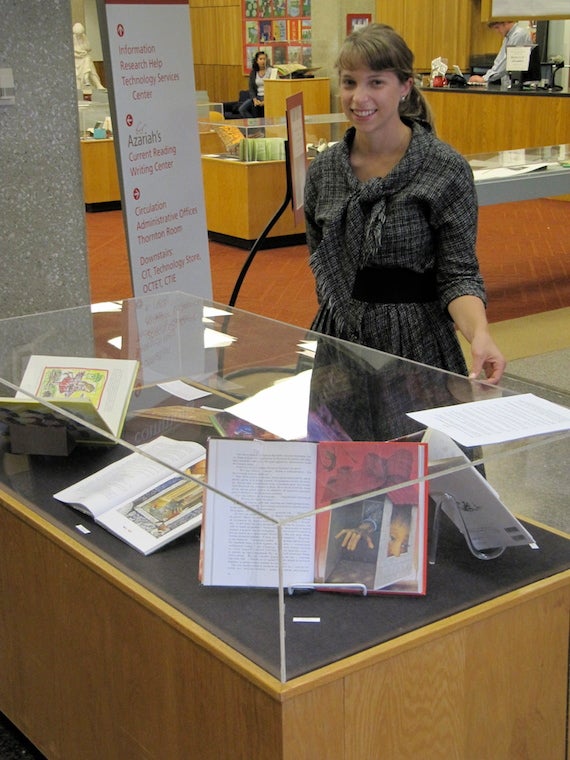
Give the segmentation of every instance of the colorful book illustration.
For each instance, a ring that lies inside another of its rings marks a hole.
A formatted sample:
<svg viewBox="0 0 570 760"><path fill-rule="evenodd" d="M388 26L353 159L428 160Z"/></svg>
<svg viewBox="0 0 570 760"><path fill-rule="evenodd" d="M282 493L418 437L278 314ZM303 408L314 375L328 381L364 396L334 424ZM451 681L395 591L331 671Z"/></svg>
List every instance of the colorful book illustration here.
<svg viewBox="0 0 570 760"><path fill-rule="evenodd" d="M352 590L357 585L367 593L424 594L426 590L427 490L423 477L427 472L427 445L419 442L291 441L276 440L210 439L208 446L207 483L215 488L206 492L201 543L200 578L205 585L277 587L279 583L279 558L276 522L283 522L282 567L284 584Z"/></svg>
<svg viewBox="0 0 570 760"><path fill-rule="evenodd" d="M139 361L124 359L94 359L82 357L71 357L32 355L29 360L17 393L14 397L0 398L0 419L8 425L13 425L46 427L57 424L65 424L79 442L104 442L109 440L106 433L116 437L121 434L125 420L139 365ZM71 419L68 415L72 415L79 420Z"/></svg>

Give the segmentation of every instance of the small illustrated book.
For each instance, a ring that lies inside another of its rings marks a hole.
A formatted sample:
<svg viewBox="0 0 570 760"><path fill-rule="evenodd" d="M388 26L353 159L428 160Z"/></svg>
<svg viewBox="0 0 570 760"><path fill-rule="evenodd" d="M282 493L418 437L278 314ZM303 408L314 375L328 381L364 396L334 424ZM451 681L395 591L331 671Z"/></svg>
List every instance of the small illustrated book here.
<svg viewBox="0 0 570 760"><path fill-rule="evenodd" d="M11 425L47 427L56 423L65 424L78 442L102 443L108 441L105 432L117 438L122 432L139 365L137 360L31 355L18 390L15 397L0 398L0 420ZM73 414L79 421L70 419L65 413ZM49 407L38 399L45 399Z"/></svg>
<svg viewBox="0 0 570 760"><path fill-rule="evenodd" d="M200 525L201 519L205 465L205 448L196 442L180 441L162 436L138 448L142 453L132 453L73 485L55 494L55 498L88 515L113 534L144 554L149 554ZM160 463L167 462L170 467Z"/></svg>

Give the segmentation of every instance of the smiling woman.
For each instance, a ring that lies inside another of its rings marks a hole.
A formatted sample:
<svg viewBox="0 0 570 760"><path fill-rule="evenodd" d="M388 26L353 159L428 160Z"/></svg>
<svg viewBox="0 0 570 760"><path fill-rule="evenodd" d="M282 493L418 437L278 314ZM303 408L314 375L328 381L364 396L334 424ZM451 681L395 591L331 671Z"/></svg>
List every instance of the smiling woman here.
<svg viewBox="0 0 570 760"><path fill-rule="evenodd" d="M485 291L475 251L477 228L477 201L472 172L465 159L432 132L429 109L413 78L413 55L405 41L389 26L373 23L347 37L337 58L342 109L351 125L342 141L317 156L309 167L305 193L306 231L319 304L311 329L427 364L478 378L482 372L490 382L498 383L506 362L489 334L485 311ZM459 330L471 345L471 365L468 369L455 330Z"/></svg>

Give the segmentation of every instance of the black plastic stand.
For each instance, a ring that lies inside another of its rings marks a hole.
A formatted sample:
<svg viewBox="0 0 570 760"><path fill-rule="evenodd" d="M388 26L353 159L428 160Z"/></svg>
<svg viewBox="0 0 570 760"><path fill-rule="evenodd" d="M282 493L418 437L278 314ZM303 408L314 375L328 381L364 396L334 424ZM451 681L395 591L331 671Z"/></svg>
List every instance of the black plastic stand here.
<svg viewBox="0 0 570 760"><path fill-rule="evenodd" d="M292 199L292 183L291 170L287 146L287 141L285 141L286 188L286 192L284 200L282 204L261 233L253 245L247 259L242 268L235 285L229 302L229 306L234 306L242 284L246 274L257 252L261 247L271 230L286 209L288 204Z"/></svg>
<svg viewBox="0 0 570 760"><path fill-rule="evenodd" d="M66 425L57 423L47 425L35 424L28 424L24 425L11 423L8 428L10 443L10 450L12 454L46 455L53 456L68 456L76 446L76 440Z"/></svg>

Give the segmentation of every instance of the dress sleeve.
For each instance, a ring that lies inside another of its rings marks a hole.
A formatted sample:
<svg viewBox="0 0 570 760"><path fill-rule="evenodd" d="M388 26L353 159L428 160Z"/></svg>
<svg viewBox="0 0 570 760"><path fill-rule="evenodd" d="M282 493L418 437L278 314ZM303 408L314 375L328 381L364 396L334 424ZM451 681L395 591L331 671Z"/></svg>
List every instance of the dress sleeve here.
<svg viewBox="0 0 570 760"><path fill-rule="evenodd" d="M465 295L474 295L486 303L484 283L480 271L476 251L478 216L478 204L472 170L463 158L451 162L445 170L449 172L449 181L443 204L437 209L436 232L436 271L441 304L444 309L456 298Z"/></svg>
<svg viewBox="0 0 570 760"><path fill-rule="evenodd" d="M322 237L322 230L316 223L315 217L318 194L318 188L319 184L317 176L317 167L314 161L309 166L307 173L304 194L304 207L306 230L306 238L309 251L312 254L318 246Z"/></svg>

